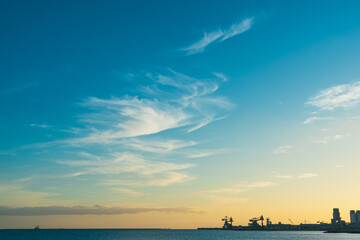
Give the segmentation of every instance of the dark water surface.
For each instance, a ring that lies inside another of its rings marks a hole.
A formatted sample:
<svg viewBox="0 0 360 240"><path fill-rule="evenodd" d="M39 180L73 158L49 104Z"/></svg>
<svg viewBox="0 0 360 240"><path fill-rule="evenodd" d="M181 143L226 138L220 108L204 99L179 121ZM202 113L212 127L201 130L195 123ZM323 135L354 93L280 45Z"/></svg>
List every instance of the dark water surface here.
<svg viewBox="0 0 360 240"><path fill-rule="evenodd" d="M77 240L108 240L112 239L117 240L178 240L182 239L189 240L200 240L204 239L209 240L238 240L320 240L324 239L328 240L347 239L360 239L360 234L347 234L343 233L339 234L330 234L319 232L308 232L304 231L296 232L291 232L281 231L277 232L257 231L238 231L204 230L200 231L196 230L36 230L0 230L0 240L58 240L62 239Z"/></svg>

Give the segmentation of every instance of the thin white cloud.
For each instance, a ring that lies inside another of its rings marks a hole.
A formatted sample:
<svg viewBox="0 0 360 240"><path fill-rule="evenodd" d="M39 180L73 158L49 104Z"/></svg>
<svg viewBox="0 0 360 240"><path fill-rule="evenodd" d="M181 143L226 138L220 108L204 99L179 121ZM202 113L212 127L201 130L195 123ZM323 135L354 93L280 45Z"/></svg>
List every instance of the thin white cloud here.
<svg viewBox="0 0 360 240"><path fill-rule="evenodd" d="M228 80L228 78L222 73L218 72L214 72L213 74L224 81L225 82L229 81Z"/></svg>
<svg viewBox="0 0 360 240"><path fill-rule="evenodd" d="M126 145L139 150L147 152L160 153L168 153L174 150L187 147L194 146L198 143L193 141L169 140L151 140L153 139L148 140L132 139L134 140L130 140L125 143Z"/></svg>
<svg viewBox="0 0 360 240"><path fill-rule="evenodd" d="M337 135L330 136L326 136L320 139L312 140L312 142L316 143L325 144L343 139L344 136L339 134L335 134Z"/></svg>
<svg viewBox="0 0 360 240"><path fill-rule="evenodd" d="M93 206L50 206L28 207L21 207L13 208L5 206L0 206L0 216L35 216L58 215L111 215L130 214L134 214L150 212L180 213L205 213L202 211L200 211L193 208L184 207L164 208L149 208L145 207L139 208L114 207L110 206L95 205Z"/></svg>
<svg viewBox="0 0 360 240"><path fill-rule="evenodd" d="M188 117L186 113L181 109L167 103L157 101L156 99L152 100L148 99L139 99L135 97L133 98L122 99L116 98L105 100L97 98L90 98L85 105L92 107L105 110L97 114L87 115L85 121L91 121L99 117L103 117L103 124L111 127L110 129L102 130L97 130L88 136L83 138L73 139L72 142L79 143L109 143L115 139L134 137L158 133L162 131L179 127L186 125L185 121Z"/></svg>
<svg viewBox="0 0 360 240"><path fill-rule="evenodd" d="M167 186L192 180L194 178L185 173L180 171L196 166L190 163L173 163L169 162L148 160L139 155L137 155L130 153L118 153L110 158L99 159L94 157L90 157L91 160L62 161L58 161L59 164L67 165L72 169L76 170L75 172L65 175L65 177L76 177L86 175L101 175L111 178L103 181L99 184L103 185L116 186Z"/></svg>
<svg viewBox="0 0 360 240"><path fill-rule="evenodd" d="M334 141L339 140L343 138L343 136L339 134L335 135L334 134L333 139Z"/></svg>
<svg viewBox="0 0 360 240"><path fill-rule="evenodd" d="M22 178L14 180L14 182L21 183L29 182L35 179L32 177L25 177L23 178Z"/></svg>
<svg viewBox="0 0 360 240"><path fill-rule="evenodd" d="M58 161L58 163L82 169L77 173L82 172L76 175L95 174L116 175L122 173L135 173L141 175L152 175L167 172L186 169L195 166L192 164L180 164L167 162L153 161L147 160L139 155L128 153L119 153L114 155L113 153L114 157L110 159L98 160L90 160L62 161Z"/></svg>
<svg viewBox="0 0 360 240"><path fill-rule="evenodd" d="M317 177L318 175L319 174L311 173L304 173L296 176L292 175L284 175L278 174L271 176L275 178L286 179L301 179Z"/></svg>
<svg viewBox="0 0 360 240"><path fill-rule="evenodd" d="M171 69L169 69L170 74L165 75L159 74L152 78L157 82L162 85L166 85L175 87L179 90L183 90L182 94L184 95L182 99L187 98L191 100L198 97L202 97L213 93L219 89L219 83L218 79L214 80L210 79L204 79L202 80L188 76L184 74L177 72Z"/></svg>
<svg viewBox="0 0 360 240"><path fill-rule="evenodd" d="M87 174L87 172L77 172L73 173L64 175L64 177L74 177L81 176Z"/></svg>
<svg viewBox="0 0 360 240"><path fill-rule="evenodd" d="M278 184L276 182L266 181L262 181L260 182L256 182L244 183L236 184L232 187L219 189L208 191L212 193L231 194L236 194L248 191L252 189L259 188L263 188L275 186Z"/></svg>
<svg viewBox="0 0 360 240"><path fill-rule="evenodd" d="M79 128L72 127L68 129L63 129L59 131L64 132L75 134L79 134L82 130L83 129Z"/></svg>
<svg viewBox="0 0 360 240"><path fill-rule="evenodd" d="M277 183L269 181L261 181L259 182L243 183L237 184L236 187L241 187L249 189L258 188L268 187L272 186L276 186L277 184Z"/></svg>
<svg viewBox="0 0 360 240"><path fill-rule="evenodd" d="M195 149L191 151L190 151L186 154L187 158L200 158L215 155L223 154L233 150L227 149L214 149L210 150L202 149Z"/></svg>
<svg viewBox="0 0 360 240"><path fill-rule="evenodd" d="M324 120L328 120L332 118L327 117L323 117L313 116L315 117L310 117L306 119L303 123L304 124L309 124L313 123L317 121Z"/></svg>
<svg viewBox="0 0 360 240"><path fill-rule="evenodd" d="M248 199L243 197L234 197L228 196L214 195L210 195L209 198L214 202L218 204L226 205L243 204L247 203L248 201Z"/></svg>
<svg viewBox="0 0 360 240"><path fill-rule="evenodd" d="M0 155L7 155L16 156L15 152L12 150L8 150L6 151L0 151Z"/></svg>
<svg viewBox="0 0 360 240"><path fill-rule="evenodd" d="M274 154L285 154L290 153L290 152L294 147L291 145L282 145L284 146L280 146L276 148L271 152Z"/></svg>
<svg viewBox="0 0 360 240"><path fill-rule="evenodd" d="M156 82L160 86L173 87L172 91L161 91L153 98L143 98L126 96L122 98L101 99L94 97L88 98L83 105L96 112L84 115L80 119L92 127L89 129L90 133L85 136L68 139L61 142L74 145L89 144L110 144L114 143L119 144L119 139L130 138L156 134L166 130L187 126L191 127L188 132L194 131L222 117L219 113L229 109L234 105L225 98L213 95L219 87L219 79L211 80L200 80L174 71L170 69L170 75L162 75L146 74L150 79Z"/></svg>
<svg viewBox="0 0 360 240"><path fill-rule="evenodd" d="M194 179L194 177L190 177L187 173L179 172L165 172L165 173L148 176L146 178L131 180L120 180L116 179L104 180L101 184L100 182L101 185L114 186L134 186L145 187L152 186L163 187L175 184L183 183Z"/></svg>
<svg viewBox="0 0 360 240"><path fill-rule="evenodd" d="M253 23L254 18L247 18L245 19L239 23L233 24L230 28L225 31L221 41L223 41L227 39L242 33L250 29Z"/></svg>
<svg viewBox="0 0 360 240"><path fill-rule="evenodd" d="M232 204L241 203L239 204L245 203L249 200L248 199L243 197L239 197L239 195L241 195L245 192L247 192L254 189L271 187L276 186L277 186L277 182L265 181L261 181L257 182L248 182L236 184L228 187L213 190L207 191L205 193L209 199L210 199L219 204Z"/></svg>
<svg viewBox="0 0 360 240"><path fill-rule="evenodd" d="M201 122L189 129L188 129L187 133L190 133L199 129L207 125L214 120L212 117L207 118L209 119L205 119Z"/></svg>
<svg viewBox="0 0 360 240"><path fill-rule="evenodd" d="M210 156L214 154L214 152L207 151L209 152L199 152L190 154L189 153L187 157L190 158L200 158Z"/></svg>
<svg viewBox="0 0 360 240"><path fill-rule="evenodd" d="M97 183L122 189L126 186L168 186L174 184L182 183L195 179L185 171L196 165L189 163L179 162L179 156L186 158L191 155L195 157L205 157L206 148L199 152L193 146L198 145L196 141L174 139L179 132L183 135L201 128L214 121L223 119L234 105L225 97L216 95L219 85L225 81L221 73L211 74L210 78L202 79L195 78L167 69L165 74L158 74L150 73L133 75L133 78L142 78L138 82L144 82L154 87L155 91L149 91L146 95L141 95L113 97L106 99L95 97L86 98L80 105L88 112L78 117L83 124L85 128L70 128L66 131L75 134L70 138L56 141L25 146L24 149L39 147L54 147L60 146L74 153L72 157L68 155L67 159L57 159L57 163L68 167L68 172L61 174L60 178L76 178L80 179L91 174ZM100 148L101 156L95 156L90 153ZM164 136L163 131L170 131L166 138ZM189 133L187 138L192 137ZM75 151L71 151L72 147Z"/></svg>
<svg viewBox="0 0 360 240"><path fill-rule="evenodd" d="M212 32L206 33L208 32L204 32L204 37L198 41L188 47L181 49L187 53L187 55L192 55L198 53L203 52L207 46L213 43L218 43L245 32L246 31L250 29L253 23L254 18L246 18L240 22L232 25L231 27L225 30L218 29L218 30Z"/></svg>
<svg viewBox="0 0 360 240"><path fill-rule="evenodd" d="M57 193L46 192L32 191L25 189L21 183L27 182L25 178L23 182L19 181L14 181L18 183L14 184L2 185L0 187L0 202L7 205L12 206L17 206L25 204L32 206L35 206L41 204L50 204L59 202L53 198L60 195Z"/></svg>
<svg viewBox="0 0 360 240"><path fill-rule="evenodd" d="M236 194L241 193L249 190L246 188L232 187L228 187L230 188L224 188L208 191L211 193L229 194Z"/></svg>
<svg viewBox="0 0 360 240"><path fill-rule="evenodd" d="M116 189L115 187L110 189L114 191L114 192L123 194L132 196L137 197L144 196L144 194L140 192L125 188L121 188L117 187Z"/></svg>
<svg viewBox="0 0 360 240"><path fill-rule="evenodd" d="M224 36L224 32L221 30L216 30L216 31L208 33L204 32L204 37L200 40L197 42L196 42L188 47L184 48L183 51L186 51L188 55L199 53L205 50L206 46L207 46L217 40L223 36Z"/></svg>
<svg viewBox="0 0 360 240"><path fill-rule="evenodd" d="M309 99L305 104L313 106L321 110L333 110L339 108L343 108L347 109L356 105L360 102L360 81L349 84L344 84L328 88L318 93L314 96Z"/></svg>
<svg viewBox="0 0 360 240"><path fill-rule="evenodd" d="M37 124L33 123L29 125L32 127L44 128L48 128L52 127L52 126L45 124Z"/></svg>

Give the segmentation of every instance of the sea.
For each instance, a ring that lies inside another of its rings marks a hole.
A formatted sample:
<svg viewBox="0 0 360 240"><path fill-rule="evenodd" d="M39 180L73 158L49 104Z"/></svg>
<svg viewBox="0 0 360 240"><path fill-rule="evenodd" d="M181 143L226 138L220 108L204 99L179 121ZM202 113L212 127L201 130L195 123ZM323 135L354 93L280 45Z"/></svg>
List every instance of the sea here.
<svg viewBox="0 0 360 240"><path fill-rule="evenodd" d="M110 229L102 230L98 229L86 230L60 230L49 230L43 229L41 230L0 230L0 240L337 240L342 239L347 240L356 239L360 239L360 234L336 233L326 233L314 231L241 231L200 230L127 230Z"/></svg>

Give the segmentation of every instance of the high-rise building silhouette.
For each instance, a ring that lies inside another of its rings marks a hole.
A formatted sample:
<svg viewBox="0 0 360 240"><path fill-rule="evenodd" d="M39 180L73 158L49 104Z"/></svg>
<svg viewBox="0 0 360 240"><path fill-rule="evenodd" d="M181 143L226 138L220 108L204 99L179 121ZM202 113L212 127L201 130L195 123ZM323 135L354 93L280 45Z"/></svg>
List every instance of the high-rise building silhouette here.
<svg viewBox="0 0 360 240"><path fill-rule="evenodd" d="M360 211L358 210L356 211L357 223L360 224Z"/></svg>
<svg viewBox="0 0 360 240"><path fill-rule="evenodd" d="M354 224L358 222L356 212L355 214L355 210L351 210L350 213L350 221L353 225Z"/></svg>
<svg viewBox="0 0 360 240"><path fill-rule="evenodd" d="M333 219L331 219L331 223L334 224L339 223L341 220L340 213L338 208L334 208L333 211Z"/></svg>

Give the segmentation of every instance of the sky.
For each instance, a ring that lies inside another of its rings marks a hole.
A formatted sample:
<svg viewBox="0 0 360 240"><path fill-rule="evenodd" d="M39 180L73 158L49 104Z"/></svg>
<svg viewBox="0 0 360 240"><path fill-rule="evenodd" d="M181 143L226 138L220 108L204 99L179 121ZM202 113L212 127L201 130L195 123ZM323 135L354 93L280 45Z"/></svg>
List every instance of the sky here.
<svg viewBox="0 0 360 240"><path fill-rule="evenodd" d="M340 208L341 216L349 222L349 209L360 210L358 184L360 128L360 31L359 1L112 1L19 1L0 2L0 228L32 228L37 225L43 228L176 228L220 227L224 216L233 216L235 225L247 225L249 219L263 215L274 222L295 223L330 221L333 207Z"/></svg>

